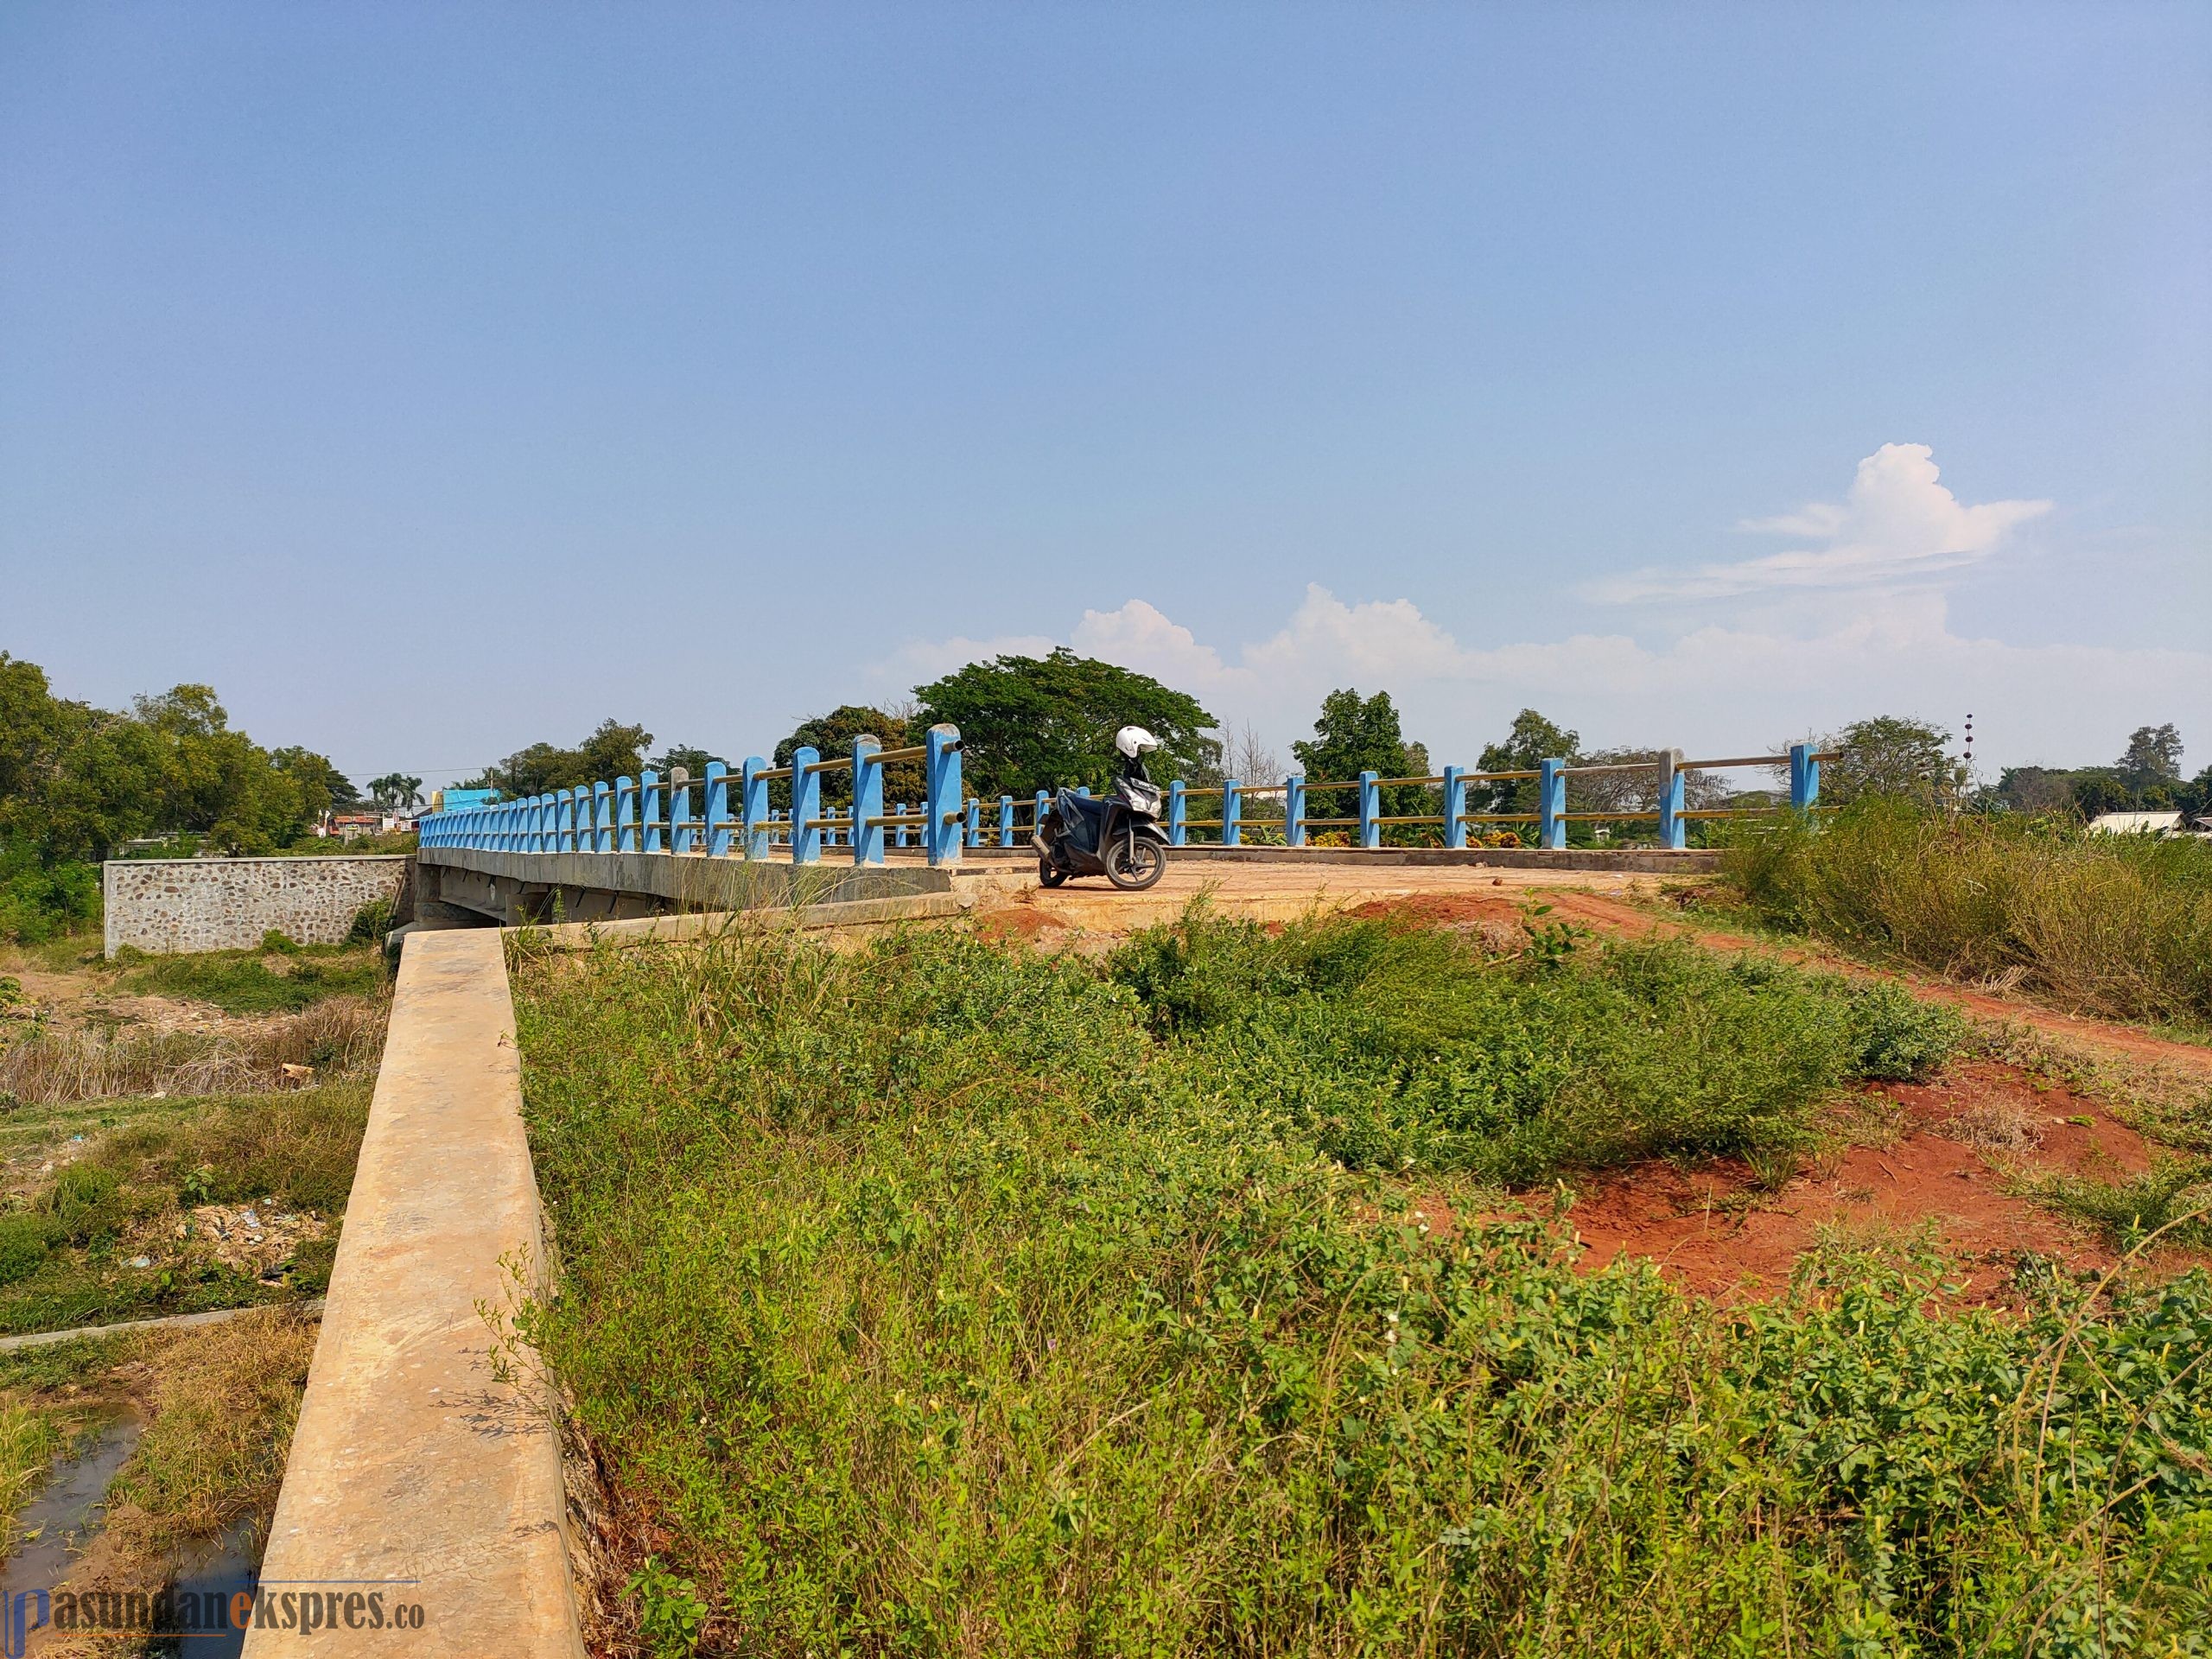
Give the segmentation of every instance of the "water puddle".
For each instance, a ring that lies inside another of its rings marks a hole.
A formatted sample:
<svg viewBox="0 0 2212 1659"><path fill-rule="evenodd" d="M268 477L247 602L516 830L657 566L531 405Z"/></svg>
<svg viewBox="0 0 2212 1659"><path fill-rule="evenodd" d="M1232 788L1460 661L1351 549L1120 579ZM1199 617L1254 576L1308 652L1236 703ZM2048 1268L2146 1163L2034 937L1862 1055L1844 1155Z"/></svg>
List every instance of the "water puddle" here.
<svg viewBox="0 0 2212 1659"><path fill-rule="evenodd" d="M16 1546L0 1573L0 1594L10 1605L19 1592L50 1591L67 1573L73 1560L94 1530L108 1485L138 1440L142 1426L135 1418L124 1418L108 1426L87 1450L57 1470L37 1497L25 1508L10 1543Z"/></svg>
<svg viewBox="0 0 2212 1659"><path fill-rule="evenodd" d="M184 1605L186 1596L225 1600L251 1586L257 1570L260 1542L254 1523L250 1518L237 1523L201 1553L188 1556L180 1566L171 1585L178 1604ZM178 1637L157 1649L162 1654L180 1656L180 1659L235 1659L242 1651L245 1631L240 1627Z"/></svg>

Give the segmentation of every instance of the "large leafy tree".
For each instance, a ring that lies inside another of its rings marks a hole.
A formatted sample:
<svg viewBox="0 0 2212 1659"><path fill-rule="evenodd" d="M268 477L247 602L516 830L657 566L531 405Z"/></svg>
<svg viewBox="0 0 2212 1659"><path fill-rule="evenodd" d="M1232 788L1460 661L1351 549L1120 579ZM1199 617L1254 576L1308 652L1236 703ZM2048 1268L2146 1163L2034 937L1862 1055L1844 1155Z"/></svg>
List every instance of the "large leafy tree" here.
<svg viewBox="0 0 2212 1659"><path fill-rule="evenodd" d="M1571 761L1580 757L1579 733L1561 727L1534 709L1524 708L1516 714L1504 739L1486 746L1478 758L1478 770L1484 772L1535 771L1547 758ZM1470 810L1524 814L1540 810L1539 790L1535 779L1510 779L1488 785L1470 785Z"/></svg>
<svg viewBox="0 0 2212 1659"><path fill-rule="evenodd" d="M1356 689L1340 689L1325 696L1316 720L1313 739L1294 741L1290 747L1308 782L1356 780L1363 770L1390 778L1427 776L1429 765L1426 747L1405 741L1399 713L1386 690L1363 699ZM1379 804L1383 816L1414 816L1434 810L1429 789L1421 785L1394 785L1380 791ZM1309 801L1308 817L1354 817L1358 808L1356 791L1342 789ZM1418 838L1417 826L1391 826L1393 841Z"/></svg>
<svg viewBox="0 0 2212 1659"><path fill-rule="evenodd" d="M886 750L910 747L921 741L921 730L910 728L912 716L868 706L847 704L804 721L774 748L773 761L778 766L789 765L799 747L812 747L825 760L849 755L854 739L863 734L874 736ZM893 761L884 766L886 804L919 802L923 789L923 770L918 761ZM853 782L849 771L842 770L821 774L824 804L842 804L852 799Z"/></svg>
<svg viewBox="0 0 2212 1659"><path fill-rule="evenodd" d="M1042 658L1009 656L975 664L917 690L918 727L950 721L962 731L964 780L972 793L1025 795L1039 788L1108 785L1115 766L1114 734L1123 724L1143 726L1161 741L1162 750L1149 763L1154 777L1164 780L1217 764L1217 721L1195 699L1139 672L1058 648Z"/></svg>
<svg viewBox="0 0 2212 1659"><path fill-rule="evenodd" d="M297 748L273 755L234 728L212 688L189 683L137 700L127 715L54 697L41 669L0 653L0 835L48 863L105 856L124 841L151 834L198 833L216 850L240 853L270 852L297 839L310 822L334 771L323 758Z"/></svg>
<svg viewBox="0 0 2212 1659"><path fill-rule="evenodd" d="M1821 740L1821 748L1838 752L1840 758L1824 764L1820 790L1824 802L1840 805L1869 795L1933 800L1957 785L1955 765L1946 752L1952 734L1946 728L1913 717L1878 716L1856 721Z"/></svg>
<svg viewBox="0 0 2212 1659"><path fill-rule="evenodd" d="M2168 721L2157 727L2139 727L2130 735L2126 750L2117 764L2117 769L2127 776L2139 790L2158 785L2171 786L2180 782L2183 744L2176 725Z"/></svg>

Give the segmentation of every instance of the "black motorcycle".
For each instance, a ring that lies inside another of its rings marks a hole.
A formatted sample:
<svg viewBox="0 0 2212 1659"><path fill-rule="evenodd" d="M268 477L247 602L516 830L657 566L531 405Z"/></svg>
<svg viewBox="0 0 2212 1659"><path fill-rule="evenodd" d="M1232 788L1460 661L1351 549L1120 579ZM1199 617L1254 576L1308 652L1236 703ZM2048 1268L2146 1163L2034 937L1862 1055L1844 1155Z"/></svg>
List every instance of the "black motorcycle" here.
<svg viewBox="0 0 2212 1659"><path fill-rule="evenodd" d="M1160 790L1147 779L1126 775L1117 779L1109 795L1094 798L1065 787L1058 791L1033 838L1039 855L1039 880L1046 887L1056 887L1072 877L1103 874L1116 887L1134 892L1151 887L1164 875L1167 861L1167 836L1156 820L1162 799Z"/></svg>

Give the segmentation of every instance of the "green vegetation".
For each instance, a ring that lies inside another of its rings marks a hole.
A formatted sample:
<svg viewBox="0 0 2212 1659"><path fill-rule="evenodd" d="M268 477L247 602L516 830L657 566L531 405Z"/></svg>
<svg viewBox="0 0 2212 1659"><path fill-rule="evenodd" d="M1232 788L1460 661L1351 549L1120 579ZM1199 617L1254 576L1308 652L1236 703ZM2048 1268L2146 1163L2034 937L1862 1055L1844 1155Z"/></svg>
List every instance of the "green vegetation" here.
<svg viewBox="0 0 2212 1659"><path fill-rule="evenodd" d="M54 1172L14 1196L0 1216L0 1332L41 1331L318 1294L326 1284L368 1109L368 1089L352 1084L257 1097L110 1106L97 1121L63 1112L41 1139L35 1124L10 1122L10 1150L42 1147ZM190 1213L202 1206L257 1206L251 1235L241 1226L226 1241L212 1237ZM276 1217L304 1214L326 1225L300 1226Z"/></svg>
<svg viewBox="0 0 2212 1659"><path fill-rule="evenodd" d="M1724 871L1763 923L1963 980L2010 982L2098 1014L2130 1020L2212 1021L2212 845L2193 840L2089 835L2062 822L2009 815L1952 817L1896 800L1866 799L1815 830L1795 819L1736 836L1724 855Z"/></svg>
<svg viewBox="0 0 2212 1659"><path fill-rule="evenodd" d="M1211 734L1218 722L1196 700L1143 674L1058 648L1042 658L1009 656L975 664L915 690L921 707L916 727L950 721L961 731L965 786L974 794L1027 796L1039 788L1107 785L1115 772L1114 734L1122 725L1141 725L1160 740L1163 748L1150 764L1157 779L1193 778L1218 766L1219 743Z"/></svg>
<svg viewBox="0 0 2212 1659"><path fill-rule="evenodd" d="M96 865L77 860L43 861L28 838L0 834L0 939L26 944L41 944L90 926L99 920L101 912L100 874Z"/></svg>
<svg viewBox="0 0 2212 1659"><path fill-rule="evenodd" d="M230 853L266 852L299 839L321 812L359 798L350 784L326 759L301 748L267 751L232 728L211 688L189 683L137 701L128 715L54 696L40 667L0 652L0 840L32 850L44 866L105 857L126 840L188 831Z"/></svg>
<svg viewBox="0 0 2212 1659"><path fill-rule="evenodd" d="M357 946L302 946L272 932L259 949L149 957L130 952L122 982L126 989L207 1001L231 1014L247 1014L297 1011L334 996L373 995L385 982L381 959L375 950Z"/></svg>
<svg viewBox="0 0 2212 1659"><path fill-rule="evenodd" d="M1783 1303L1724 1312L1674 1291L1647 1265L1577 1274L1554 1227L1522 1223L1432 1228L1431 1194L1501 1173L1533 1181L1587 1160L1768 1146L1808 1135L1825 1091L1856 1071L1925 1069L1944 1042L1918 1007L1772 969L1643 946L1598 952L1558 931L1503 960L1452 938L1335 919L1267 935L1198 915L1096 964L995 950L959 934L911 935L846 957L776 937L730 938L702 950L522 958L518 969L527 1115L563 1255L563 1294L524 1319L623 1483L665 1531L631 1580L644 1638L660 1652L1096 1653L2183 1652L2212 1624L2212 1289L2202 1275L2102 1299L2046 1270L2023 1274L2024 1316L1942 1311L1940 1262L1831 1249Z"/></svg>

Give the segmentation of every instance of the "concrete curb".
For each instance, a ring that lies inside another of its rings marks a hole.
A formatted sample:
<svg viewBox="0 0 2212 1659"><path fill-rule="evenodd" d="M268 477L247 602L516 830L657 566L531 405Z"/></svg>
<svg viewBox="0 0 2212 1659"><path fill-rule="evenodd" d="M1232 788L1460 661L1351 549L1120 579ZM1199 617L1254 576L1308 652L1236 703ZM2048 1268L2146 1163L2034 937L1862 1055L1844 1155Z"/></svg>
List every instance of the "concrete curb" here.
<svg viewBox="0 0 2212 1659"><path fill-rule="evenodd" d="M422 1623L402 1638L410 1656L582 1656L553 1400L533 1354L510 1338L499 1366L489 1320L539 1285L545 1264L539 1200L520 1112L520 1073L501 932L473 929L411 934L404 950L385 1052L308 1384L261 1574L274 1595L331 1590L339 1600L378 1592L385 1606L419 1605ZM389 1654L394 1643L389 1611L383 1628L339 1623L311 1631L257 1623L245 1640L246 1659L300 1654Z"/></svg>
<svg viewBox="0 0 2212 1659"><path fill-rule="evenodd" d="M232 1308L123 1322L105 1325L17 1334L0 1338L0 1352L14 1351L82 1339L100 1339L143 1332L192 1328L222 1323L247 1313L274 1308L292 1309L320 1316L324 1299L317 1298L298 1303L267 1302Z"/></svg>

